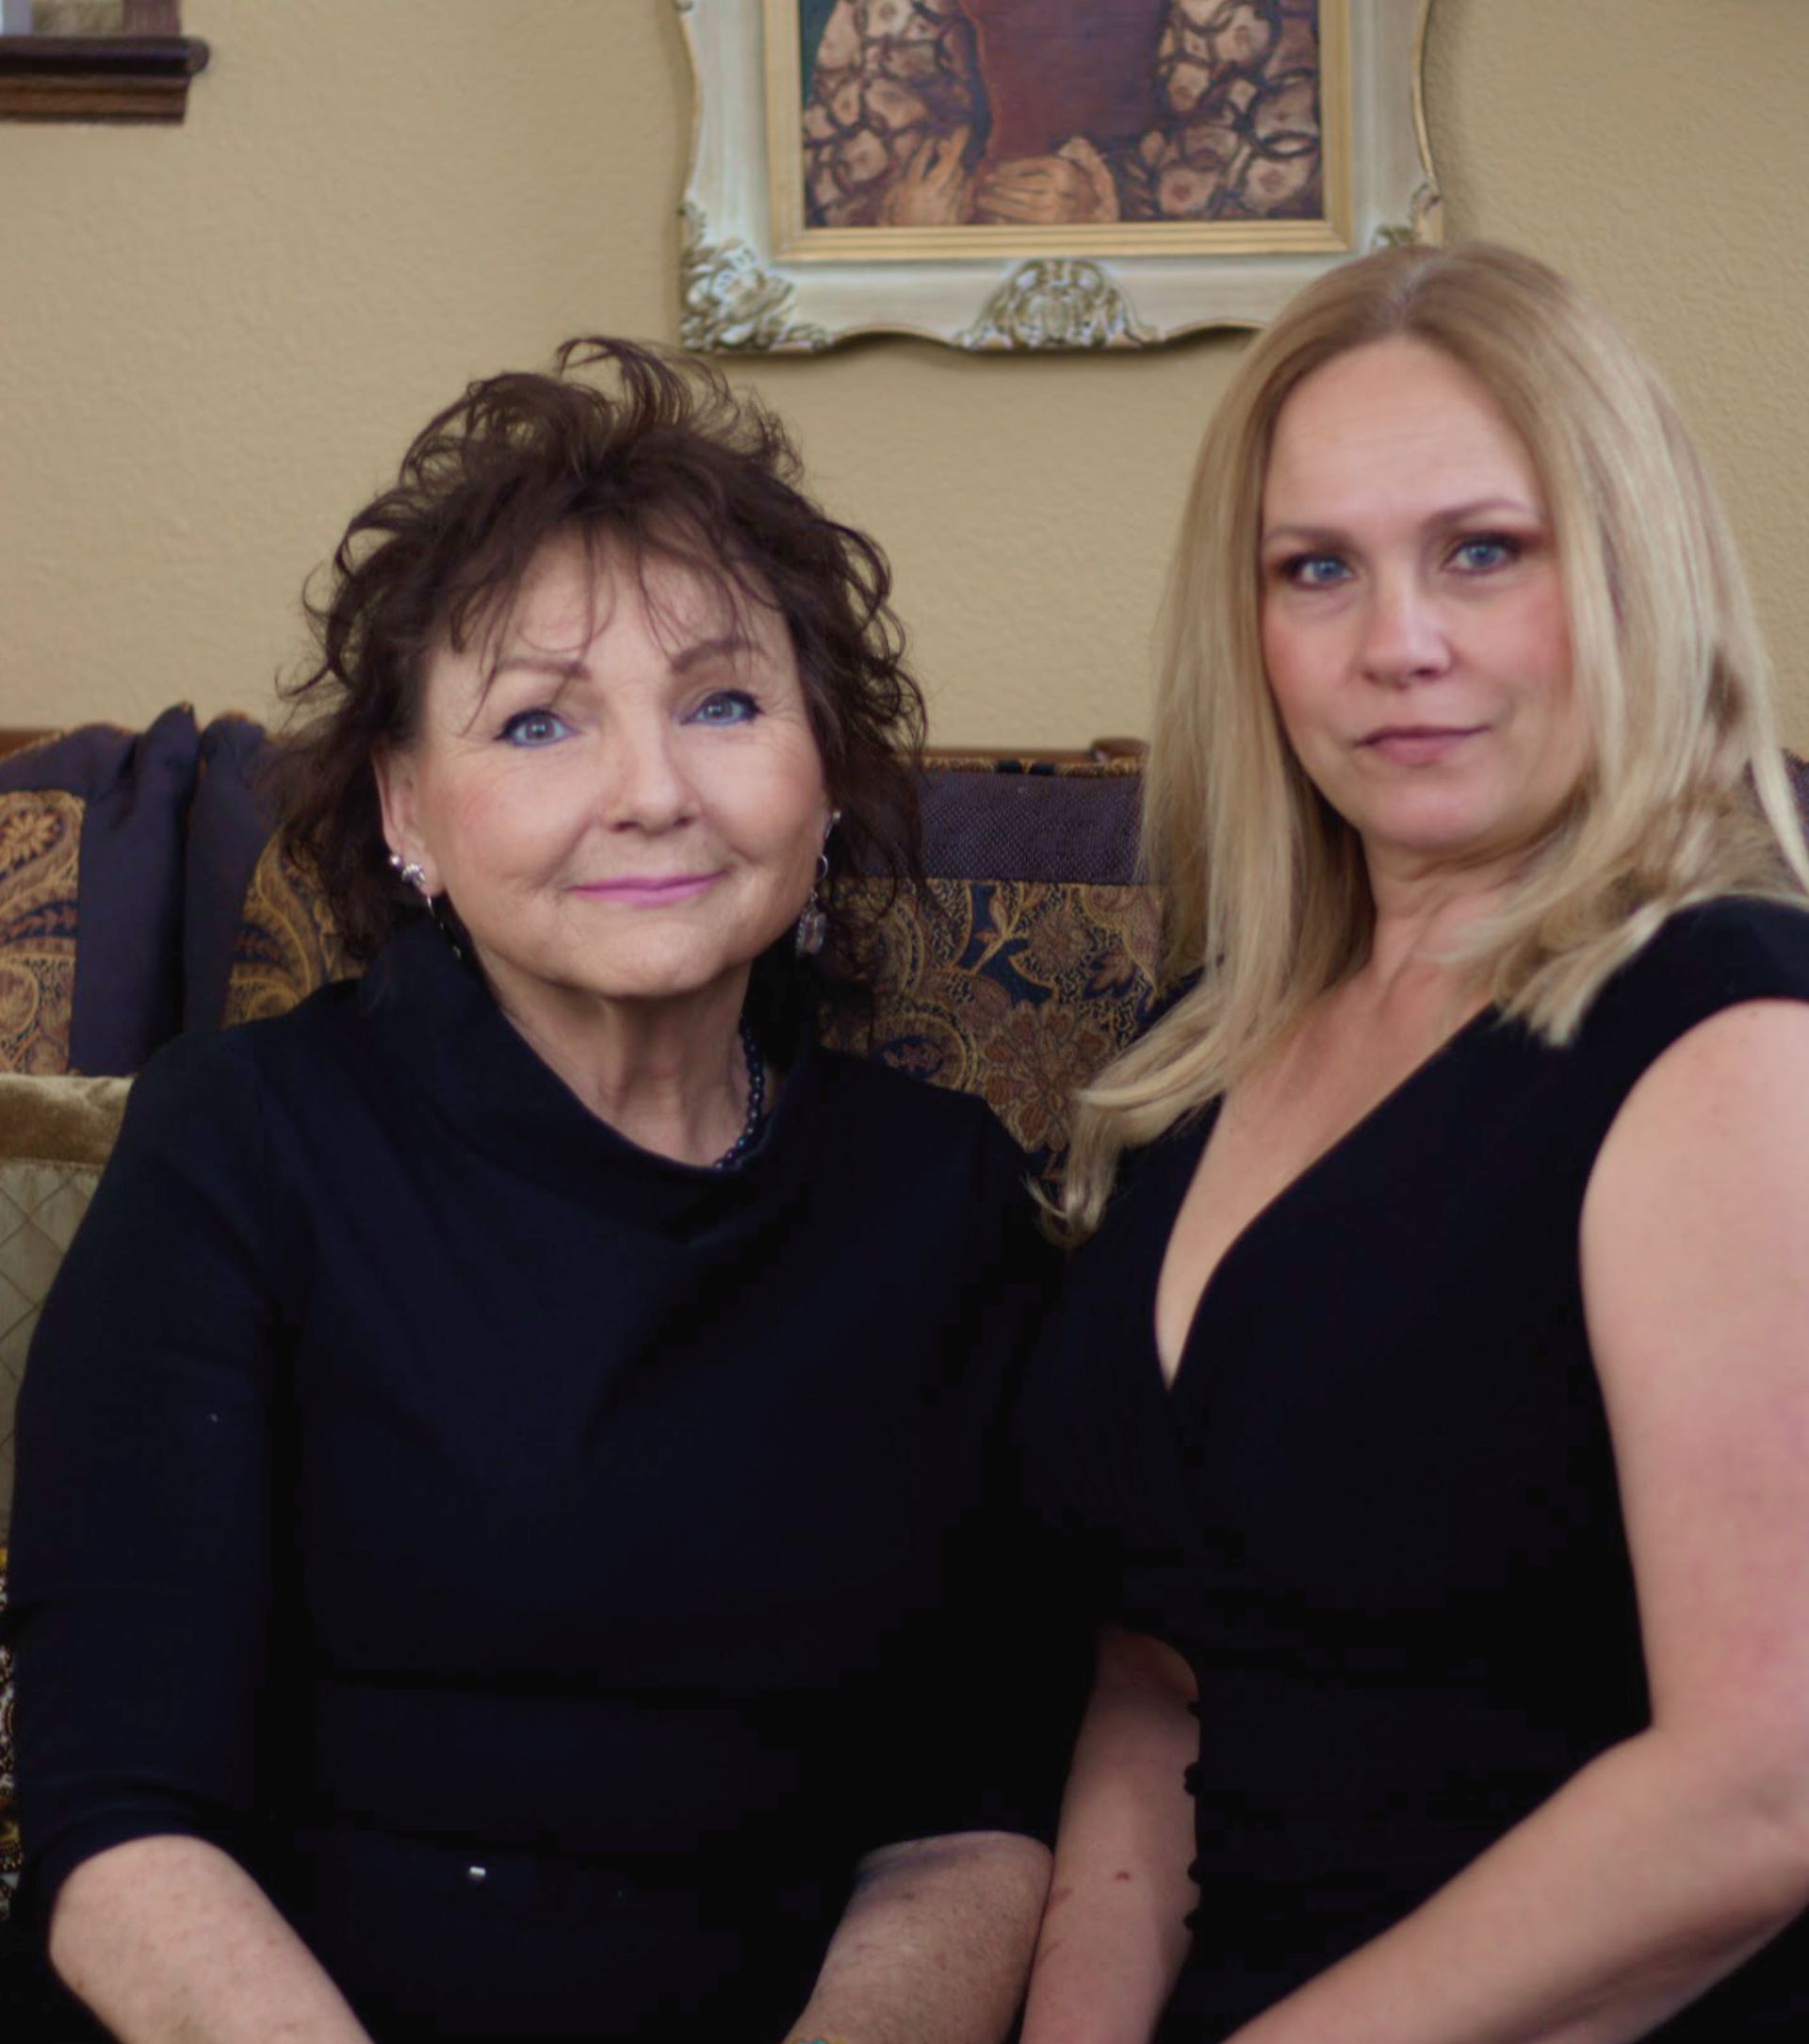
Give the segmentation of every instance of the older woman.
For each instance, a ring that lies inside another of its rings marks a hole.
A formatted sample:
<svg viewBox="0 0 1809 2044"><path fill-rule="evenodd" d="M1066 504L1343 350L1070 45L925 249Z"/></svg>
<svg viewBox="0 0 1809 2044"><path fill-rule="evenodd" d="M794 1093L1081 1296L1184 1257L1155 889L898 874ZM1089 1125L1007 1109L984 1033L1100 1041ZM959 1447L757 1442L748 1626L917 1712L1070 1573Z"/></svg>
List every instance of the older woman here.
<svg viewBox="0 0 1809 2044"><path fill-rule="evenodd" d="M568 347L557 375L497 376L435 417L339 548L289 768L288 840L322 876L344 939L370 968L278 1020L176 1044L139 1082L118 1152L44 1315L23 1400L14 1557L24 1823L55 1966L120 2038L998 2036L1015 2011L1046 1879L1004 1585L1011 1547L995 1499L996 1422L1045 1270L1016 1152L978 1104L811 1048L807 968L846 868L909 864L908 744L921 726L875 549L806 499L777 422L712 378L622 343Z"/></svg>
<svg viewBox="0 0 1809 2044"><path fill-rule="evenodd" d="M1654 2035L1722 2044L1809 2035L1809 868L1767 705L1763 658L1725 520L1658 383L1602 315L1543 266L1504 249L1388 252L1331 272L1252 345L1204 442L1182 539L1150 773L1149 843L1172 884L1174 957L1198 982L1090 1093L1067 1200L1079 1251L1070 1306L1036 1405L1052 1507L1090 1551L1114 1619L1069 1784L1025 2040L1233 2039L1239 2044L1597 2044Z"/></svg>

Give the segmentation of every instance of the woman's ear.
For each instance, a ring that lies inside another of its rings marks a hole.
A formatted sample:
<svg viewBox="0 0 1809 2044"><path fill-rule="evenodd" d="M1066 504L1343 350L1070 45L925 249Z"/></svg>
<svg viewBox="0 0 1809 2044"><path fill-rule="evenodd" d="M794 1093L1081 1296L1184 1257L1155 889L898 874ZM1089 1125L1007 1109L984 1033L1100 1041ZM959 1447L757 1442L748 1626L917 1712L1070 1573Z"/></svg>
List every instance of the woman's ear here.
<svg viewBox="0 0 1809 2044"><path fill-rule="evenodd" d="M403 863L418 863L427 875L429 894L439 891L419 828L417 783L414 757L409 750L380 744L372 757L372 771L376 781L384 838L394 858Z"/></svg>

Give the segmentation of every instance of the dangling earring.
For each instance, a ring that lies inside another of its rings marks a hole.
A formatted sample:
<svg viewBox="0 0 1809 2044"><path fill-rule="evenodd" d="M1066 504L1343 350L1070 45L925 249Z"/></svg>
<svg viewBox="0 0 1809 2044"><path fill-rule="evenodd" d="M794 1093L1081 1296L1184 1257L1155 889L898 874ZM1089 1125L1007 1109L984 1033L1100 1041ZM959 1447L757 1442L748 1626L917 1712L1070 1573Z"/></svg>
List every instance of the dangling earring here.
<svg viewBox="0 0 1809 2044"><path fill-rule="evenodd" d="M447 940L456 957L464 960L464 949L457 929L441 901L436 900L429 887L424 868L418 861L407 860L399 853L391 852L387 860L402 881L416 891L433 922Z"/></svg>
<svg viewBox="0 0 1809 2044"><path fill-rule="evenodd" d="M841 810L832 809L824 839L824 849L820 853L816 878L794 929L794 952L798 957L815 957L823 950L827 935L827 919L819 892L821 885L827 875L829 867L826 852L828 837L840 819Z"/></svg>
<svg viewBox="0 0 1809 2044"><path fill-rule="evenodd" d="M416 890L431 910L432 895L428 887L424 868L416 861L405 860L400 853L390 852L388 861L403 882Z"/></svg>
<svg viewBox="0 0 1809 2044"><path fill-rule="evenodd" d="M813 957L822 951L827 935L827 919L817 889L828 872L828 860L825 853L819 856L817 879L794 928L794 951L799 957Z"/></svg>

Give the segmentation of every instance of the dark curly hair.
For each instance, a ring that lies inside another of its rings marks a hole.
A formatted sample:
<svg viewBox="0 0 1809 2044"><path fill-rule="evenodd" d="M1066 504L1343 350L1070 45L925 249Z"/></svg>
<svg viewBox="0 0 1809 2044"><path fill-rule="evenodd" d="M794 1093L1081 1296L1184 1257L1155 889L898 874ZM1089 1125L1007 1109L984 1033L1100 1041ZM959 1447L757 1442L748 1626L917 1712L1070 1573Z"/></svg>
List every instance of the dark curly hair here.
<svg viewBox="0 0 1809 2044"><path fill-rule="evenodd" d="M404 455L397 482L353 516L334 554L324 594L306 597L318 660L283 691L292 714L276 770L276 800L287 846L318 879L350 956L367 960L422 905L389 870L372 760L381 748L405 746L417 731L430 653L440 644L462 648L505 615L530 565L549 541L573 534L643 576L649 559L676 563L710 580L733 601L775 606L787 624L830 798L841 812L823 891L838 953L859 959L867 938L837 879L855 871L914 884L921 877L915 765L924 736L923 698L906 667L886 558L872 539L832 519L802 491L799 456L783 424L756 398L739 398L718 372L690 359L621 340L591 336L564 344L550 373L507 373L477 382L425 427ZM757 974L769 1005L786 963L775 945ZM576 373L601 367L611 372L608 387Z"/></svg>

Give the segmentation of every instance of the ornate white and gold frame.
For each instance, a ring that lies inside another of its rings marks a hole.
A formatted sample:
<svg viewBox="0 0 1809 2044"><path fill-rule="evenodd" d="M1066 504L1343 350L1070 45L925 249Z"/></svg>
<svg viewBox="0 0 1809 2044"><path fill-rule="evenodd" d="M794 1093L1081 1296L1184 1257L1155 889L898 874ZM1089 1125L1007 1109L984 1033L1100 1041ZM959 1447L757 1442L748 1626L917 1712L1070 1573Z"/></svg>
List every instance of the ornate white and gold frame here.
<svg viewBox="0 0 1809 2044"><path fill-rule="evenodd" d="M680 337L687 348L706 352L817 352L860 334L904 332L975 351L1147 347L1204 327L1260 327L1310 278L1347 256L1390 242L1439 240L1441 209L1422 106L1423 49L1432 0L1319 0L1326 208L1321 220L1128 223L1065 227L820 228L803 224L793 128L783 123L783 109L800 106L796 0L674 0L687 31L694 90L692 157L682 217Z"/></svg>

